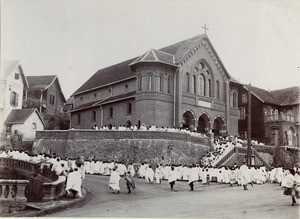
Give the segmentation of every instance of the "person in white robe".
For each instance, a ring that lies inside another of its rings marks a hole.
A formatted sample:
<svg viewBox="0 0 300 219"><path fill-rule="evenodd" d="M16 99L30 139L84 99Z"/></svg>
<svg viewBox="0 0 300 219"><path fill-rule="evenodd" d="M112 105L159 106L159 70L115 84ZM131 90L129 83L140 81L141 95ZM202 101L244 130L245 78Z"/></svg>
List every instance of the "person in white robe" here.
<svg viewBox="0 0 300 219"><path fill-rule="evenodd" d="M122 163L118 163L117 168L118 173L119 171L120 176L124 176L127 171L127 170L126 166Z"/></svg>
<svg viewBox="0 0 300 219"><path fill-rule="evenodd" d="M99 162L101 163L100 170L100 175L104 175L105 171L104 171L106 166L106 162L102 161Z"/></svg>
<svg viewBox="0 0 300 219"><path fill-rule="evenodd" d="M101 162L98 160L97 159L94 165L94 174L100 174L100 170Z"/></svg>
<svg viewBox="0 0 300 219"><path fill-rule="evenodd" d="M185 165L183 168L183 175L182 179L185 181L188 181L189 177L189 168Z"/></svg>
<svg viewBox="0 0 300 219"><path fill-rule="evenodd" d="M232 167L229 174L230 184L230 186L234 186L232 185L236 183L236 178L235 173L236 175L235 169L236 168Z"/></svg>
<svg viewBox="0 0 300 219"><path fill-rule="evenodd" d="M171 166L170 165L166 165L163 169L163 178L166 180L168 180L170 172L171 172Z"/></svg>
<svg viewBox="0 0 300 219"><path fill-rule="evenodd" d="M129 174L133 177L134 177L136 173L134 167L132 163L129 164L127 169L129 170L127 171L131 173Z"/></svg>
<svg viewBox="0 0 300 219"><path fill-rule="evenodd" d="M140 167L139 168L138 173L138 177L143 178L145 178L146 172L146 164L142 163Z"/></svg>
<svg viewBox="0 0 300 219"><path fill-rule="evenodd" d="M66 190L67 194L69 194L73 193L73 196L75 199L77 194L80 197L82 197L81 187L82 183L81 175L77 168L75 168L74 171L69 173L67 179Z"/></svg>
<svg viewBox="0 0 300 219"><path fill-rule="evenodd" d="M206 178L207 173L205 168L203 168L201 175L202 180L202 184L207 184L207 176Z"/></svg>
<svg viewBox="0 0 300 219"><path fill-rule="evenodd" d="M194 191L194 183L197 183L199 179L199 176L197 167L194 165L193 164L190 168L189 175L189 179L188 183L190 187L190 191Z"/></svg>
<svg viewBox="0 0 300 219"><path fill-rule="evenodd" d="M241 184L243 185L244 189L244 190L248 190L247 185L251 182L250 179L250 172L248 166L246 165L246 161L244 161L242 166L240 168Z"/></svg>
<svg viewBox="0 0 300 219"><path fill-rule="evenodd" d="M95 172L95 168L94 170L95 165L95 161L93 159L90 163L89 172L89 174L93 175Z"/></svg>
<svg viewBox="0 0 300 219"><path fill-rule="evenodd" d="M151 166L147 167L146 168L146 173L145 177L146 181L150 184L152 184L154 179L154 172Z"/></svg>
<svg viewBox="0 0 300 219"><path fill-rule="evenodd" d="M155 176L156 182L157 184L161 184L162 176L163 178L163 173L162 166L158 165L157 166L155 170Z"/></svg>
<svg viewBox="0 0 300 219"><path fill-rule="evenodd" d="M121 178L119 174L116 170L118 169L116 167L112 170L109 181L109 185L110 189L114 190L112 191L117 191L118 195L120 191L119 181L120 183L120 178Z"/></svg>
<svg viewBox="0 0 300 219"><path fill-rule="evenodd" d="M287 195L292 197L292 205L294 206L296 204L296 200L295 198L296 194L295 191L295 187L297 184L297 182L295 176L295 170L290 168L289 173L282 181L282 186L284 189L284 195Z"/></svg>
<svg viewBox="0 0 300 219"><path fill-rule="evenodd" d="M174 170L174 168L175 167L171 166L171 171L169 173L168 178L168 182L170 186L171 190L175 190L173 188L177 179L177 174Z"/></svg>

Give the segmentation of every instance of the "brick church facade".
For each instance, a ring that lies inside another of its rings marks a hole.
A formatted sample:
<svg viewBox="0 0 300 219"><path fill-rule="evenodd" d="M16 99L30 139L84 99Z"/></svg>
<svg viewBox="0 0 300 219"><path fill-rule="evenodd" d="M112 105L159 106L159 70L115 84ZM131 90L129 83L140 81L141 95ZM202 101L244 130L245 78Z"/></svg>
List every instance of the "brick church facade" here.
<svg viewBox="0 0 300 219"><path fill-rule="evenodd" d="M74 104L71 113L71 122L70 127L76 129L90 129L94 125L103 126L118 125L153 125L167 127L180 127L207 133L211 131L217 134L223 134L238 135L238 121L239 117L238 100L238 91L242 85L230 76L215 50L207 35L203 34L171 45L158 50L151 49L139 57L99 70L73 94Z"/></svg>

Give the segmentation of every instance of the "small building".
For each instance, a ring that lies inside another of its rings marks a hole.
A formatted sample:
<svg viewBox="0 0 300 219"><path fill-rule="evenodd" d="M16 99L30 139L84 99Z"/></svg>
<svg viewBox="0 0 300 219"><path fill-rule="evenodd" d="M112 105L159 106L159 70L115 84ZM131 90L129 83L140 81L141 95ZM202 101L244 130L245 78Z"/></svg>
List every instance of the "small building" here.
<svg viewBox="0 0 300 219"><path fill-rule="evenodd" d="M64 121L65 112L64 107L66 100L64 96L57 76L55 75L49 75L45 76L26 76L28 83L28 87L24 89L24 108L36 108L41 114L44 120L46 125L45 129L49 130L58 129L68 129L65 124Z"/></svg>
<svg viewBox="0 0 300 219"><path fill-rule="evenodd" d="M13 109L10 113L6 119L5 123L4 123L6 127L6 134L11 136L12 137L17 137L21 141L32 141L34 140L36 135L36 131L43 131L45 126L45 124L40 114L37 109L33 108L31 109Z"/></svg>
<svg viewBox="0 0 300 219"><path fill-rule="evenodd" d="M0 78L1 82L0 101L0 129L1 137L3 137L5 133L5 129L4 124L5 120L12 110L17 109L22 109L23 95L23 89L28 87L28 83L26 78L23 72L23 70L19 61L4 61L1 70Z"/></svg>

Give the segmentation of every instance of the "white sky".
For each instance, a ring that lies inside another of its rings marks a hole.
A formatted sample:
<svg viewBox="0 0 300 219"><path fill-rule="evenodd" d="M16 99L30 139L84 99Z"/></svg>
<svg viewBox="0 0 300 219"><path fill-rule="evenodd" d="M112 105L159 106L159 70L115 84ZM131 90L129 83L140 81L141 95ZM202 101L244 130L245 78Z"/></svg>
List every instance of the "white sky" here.
<svg viewBox="0 0 300 219"><path fill-rule="evenodd" d="M279 1L275 0L254 1L238 0L185 0L136 1L72 0L1 0L1 60L20 60L21 64L26 75L46 75L53 74L58 75L66 99L98 70L103 68L141 55L151 48L158 49L195 36L204 33L202 26L206 23L209 30L207 34L226 68L231 75L242 83L250 83L254 86L270 90L279 89L299 84L300 74L300 1L296 0Z"/></svg>

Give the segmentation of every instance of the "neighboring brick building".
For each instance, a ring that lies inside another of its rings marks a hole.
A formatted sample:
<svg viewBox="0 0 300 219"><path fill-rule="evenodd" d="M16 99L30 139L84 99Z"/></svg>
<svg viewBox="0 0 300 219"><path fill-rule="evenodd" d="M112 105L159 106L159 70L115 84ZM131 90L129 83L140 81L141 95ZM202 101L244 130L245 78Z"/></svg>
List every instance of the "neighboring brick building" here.
<svg viewBox="0 0 300 219"><path fill-rule="evenodd" d="M68 124L65 124L64 119L65 114L64 107L66 100L62 92L58 78L56 75L48 75L46 76L26 76L29 85L30 86L24 89L24 99L23 108L36 108L41 114L46 124L45 129L69 129Z"/></svg>
<svg viewBox="0 0 300 219"><path fill-rule="evenodd" d="M279 146L287 145L292 146L299 146L299 109L300 105L299 96L299 88L297 86L275 91L268 91L255 87L251 86L252 95L251 98L251 137L261 142L272 145ZM239 123L239 135L243 137L247 137L247 130L248 96L247 98L249 86L246 85L239 90L239 108L240 112Z"/></svg>
<svg viewBox="0 0 300 219"><path fill-rule="evenodd" d="M238 134L238 90L241 85L229 75L210 41L206 35L200 35L187 40L176 43L159 50L151 49L143 55L98 71L73 94L74 104L71 113L71 128L81 128L88 129L95 125L118 125L144 124L148 125L153 124L166 127L182 127L203 132L226 133L233 135Z"/></svg>

